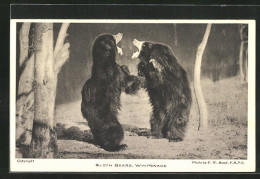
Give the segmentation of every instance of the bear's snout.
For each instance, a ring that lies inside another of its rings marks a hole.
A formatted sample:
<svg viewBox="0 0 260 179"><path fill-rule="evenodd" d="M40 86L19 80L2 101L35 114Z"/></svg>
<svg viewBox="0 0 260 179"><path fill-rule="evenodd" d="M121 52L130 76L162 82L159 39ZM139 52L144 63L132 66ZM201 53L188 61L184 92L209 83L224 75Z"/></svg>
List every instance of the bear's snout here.
<svg viewBox="0 0 260 179"><path fill-rule="evenodd" d="M142 47L143 42L141 41L139 41L136 39L133 40L133 44L136 48L137 46L138 51L133 53L132 58L132 59L137 58L138 58L139 55Z"/></svg>

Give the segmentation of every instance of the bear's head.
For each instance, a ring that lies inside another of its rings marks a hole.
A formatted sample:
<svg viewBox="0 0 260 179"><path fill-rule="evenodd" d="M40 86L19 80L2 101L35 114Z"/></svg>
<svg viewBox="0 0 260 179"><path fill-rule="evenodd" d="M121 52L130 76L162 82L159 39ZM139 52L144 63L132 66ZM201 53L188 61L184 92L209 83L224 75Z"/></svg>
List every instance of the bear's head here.
<svg viewBox="0 0 260 179"><path fill-rule="evenodd" d="M110 60L115 61L116 54L118 53L121 55L123 55L123 53L122 49L117 46L117 45L121 40L123 36L123 34L121 33L116 34L118 35L107 34L103 34L97 37L95 40L92 51L93 59L94 62L100 61L98 62L104 62L101 60Z"/></svg>
<svg viewBox="0 0 260 179"><path fill-rule="evenodd" d="M133 53L132 58L139 58L140 60L148 63L150 59L150 57L152 50L153 44L152 42L140 41L136 40L138 39L134 39L133 42L134 46L139 50L137 52Z"/></svg>
<svg viewBox="0 0 260 179"><path fill-rule="evenodd" d="M167 63L168 59L163 57L165 57L166 54L167 56L168 51L170 51L168 46L151 42L145 41L139 41L136 39L134 39L133 42L134 46L139 50L137 52L133 53L132 58L139 58L142 63L142 64L146 65L147 64L152 64L153 68L160 72L163 68L163 66L167 66Z"/></svg>

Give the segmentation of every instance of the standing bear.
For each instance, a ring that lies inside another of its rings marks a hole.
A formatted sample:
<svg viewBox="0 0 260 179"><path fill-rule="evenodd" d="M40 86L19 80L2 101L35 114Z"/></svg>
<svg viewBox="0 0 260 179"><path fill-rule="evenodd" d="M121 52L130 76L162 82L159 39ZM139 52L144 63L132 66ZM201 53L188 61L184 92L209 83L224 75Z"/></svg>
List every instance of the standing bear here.
<svg viewBox="0 0 260 179"><path fill-rule="evenodd" d="M133 54L132 58L139 58L140 62L138 65L138 75L145 77L147 83L146 88L148 92L153 111L150 121L151 127L151 135L157 138L167 138L171 141L183 141L189 117L190 109L192 100L190 87L186 72L180 65L177 60L172 51L167 45L154 43L150 42L141 42L135 39L134 38L133 43L139 50Z"/></svg>
<svg viewBox="0 0 260 179"><path fill-rule="evenodd" d="M93 64L91 77L85 84L82 90L82 98L81 109L83 117L87 119L90 128L96 142L99 145L107 151L116 151L123 150L128 146L121 143L124 137L124 132L119 122L117 117L120 106L120 96L123 91L129 94L135 94L141 87L141 78L139 77L130 75L127 67L118 65L116 58L117 52L122 54L122 50L116 45L122 38L122 34L120 33L116 35L105 34L98 36L95 41L92 50Z"/></svg>

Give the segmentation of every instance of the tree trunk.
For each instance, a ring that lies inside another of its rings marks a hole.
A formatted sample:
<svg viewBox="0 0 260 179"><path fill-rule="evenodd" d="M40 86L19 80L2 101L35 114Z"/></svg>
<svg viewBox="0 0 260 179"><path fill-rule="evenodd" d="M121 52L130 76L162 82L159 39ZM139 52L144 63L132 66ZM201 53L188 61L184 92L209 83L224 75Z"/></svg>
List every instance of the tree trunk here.
<svg viewBox="0 0 260 179"><path fill-rule="evenodd" d="M240 47L239 62L240 66L239 64L240 68L240 75L241 83L244 83L245 75L243 67L244 65L243 60L244 62L243 58L244 60L244 41L241 41Z"/></svg>
<svg viewBox="0 0 260 179"><path fill-rule="evenodd" d="M211 24L208 24L203 38L201 43L198 47L196 57L194 73L194 88L195 92L196 100L198 104L199 112L199 119L200 117L199 124L199 130L206 130L208 126L208 114L207 107L202 91L200 81L201 68L202 56L204 52L207 42L208 38L211 28Z"/></svg>
<svg viewBox="0 0 260 179"><path fill-rule="evenodd" d="M56 138L54 128L54 114L55 96L54 92L55 84L54 77L55 79L54 68L53 45L53 23L36 23L34 27L33 47L34 49L34 113L34 119L33 124L31 145L29 154L31 158L54 158L55 154L57 150Z"/></svg>
<svg viewBox="0 0 260 179"><path fill-rule="evenodd" d="M34 80L33 73L34 64L33 55L29 56L29 32L31 23L25 23L21 27L19 35L20 52L20 56L17 69L17 80L16 109L16 140L20 145L20 143L29 145L31 140L31 132L33 120L33 107L34 95L32 87L33 81Z"/></svg>
<svg viewBox="0 0 260 179"><path fill-rule="evenodd" d="M55 89L54 93L56 98L56 92L57 80L57 76L61 68L67 60L69 57L69 50L70 44L68 43L64 44L65 38L69 35L67 34L66 33L68 28L70 24L71 23L63 23L60 30L56 43L54 51L54 64L55 82Z"/></svg>
<svg viewBox="0 0 260 179"><path fill-rule="evenodd" d="M34 91L33 87L34 77L34 53L30 54L28 53L29 47L29 36L30 23L24 23L21 28L19 36L20 44L20 53L19 66L17 70L19 74L17 78L18 83L17 84L16 114L16 141L18 145L21 144L29 145L31 143L32 135L32 131L34 115ZM64 63L68 60L69 56L69 43L64 44L64 41L67 35L66 32L69 26L69 23L64 23L61 27L56 44L54 52L54 75L53 82L55 86L54 89L54 98L56 95L57 75ZM53 126L55 126L55 121L53 121Z"/></svg>
<svg viewBox="0 0 260 179"><path fill-rule="evenodd" d="M53 23L39 23L35 24L33 40L34 54L34 119L33 124L31 146L30 145L29 157L34 158L54 158L56 154L57 150L56 134L54 129L55 125L54 116L54 110L56 93L57 79L58 73L62 67L69 57L69 43L63 44L65 39L67 35L66 32L70 23L63 23L57 40L56 46L54 51L53 48Z"/></svg>
<svg viewBox="0 0 260 179"><path fill-rule="evenodd" d="M242 84L247 82L247 71L248 65L247 67L248 59L247 53L248 49L248 30L248 26L244 24L240 24L242 25L239 25L240 41L241 39L240 49L239 60L240 72L240 76L241 82Z"/></svg>
<svg viewBox="0 0 260 179"><path fill-rule="evenodd" d="M247 84L248 80L248 43L246 43L245 56L245 81Z"/></svg>

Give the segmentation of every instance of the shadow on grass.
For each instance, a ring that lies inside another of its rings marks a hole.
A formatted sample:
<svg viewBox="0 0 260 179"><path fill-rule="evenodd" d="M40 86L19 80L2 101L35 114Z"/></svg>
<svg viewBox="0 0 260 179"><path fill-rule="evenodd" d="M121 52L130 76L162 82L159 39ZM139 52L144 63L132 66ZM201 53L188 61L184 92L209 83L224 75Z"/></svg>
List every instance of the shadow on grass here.
<svg viewBox="0 0 260 179"><path fill-rule="evenodd" d="M86 142L96 145L97 145L90 130L80 130L80 128L75 126L65 129L65 125L63 124L58 123L56 126L56 128L57 138L61 140L74 140ZM133 126L122 124L122 127L124 131L128 131L128 132L137 134L139 136L151 136L150 129L144 128L140 128Z"/></svg>
<svg viewBox="0 0 260 179"><path fill-rule="evenodd" d="M57 139L60 140L73 140L85 142L98 146L97 142L94 139L92 134L90 130L80 130L80 128L75 126L66 129L64 124L58 123L57 122L55 130L56 128ZM63 152L58 154L57 158L64 158L63 156L70 158L72 158L77 155L82 157L85 158L89 156L89 158L106 158L110 156L112 154L99 154L87 153L67 152ZM123 124L122 126L124 130L135 134L139 136L150 136L150 129L142 128L140 128L133 126ZM28 154L30 146L31 145L26 145L19 143L18 142L17 147L17 148L19 152L22 156L22 158L28 158ZM119 158L142 158L137 156L136 157L131 155L131 156L116 154L116 156L114 155L110 157L112 158L114 157Z"/></svg>
<svg viewBox="0 0 260 179"><path fill-rule="evenodd" d="M80 130L80 128L75 126L73 126L69 128L65 129L65 125L63 124L57 123L56 128L57 139L62 140L72 140L81 141L89 143L96 145L97 145L90 130Z"/></svg>
<svg viewBox="0 0 260 179"><path fill-rule="evenodd" d="M126 131L137 134L139 136L151 136L151 134L150 129L144 128L137 128L139 127L123 124L122 123L123 130Z"/></svg>

